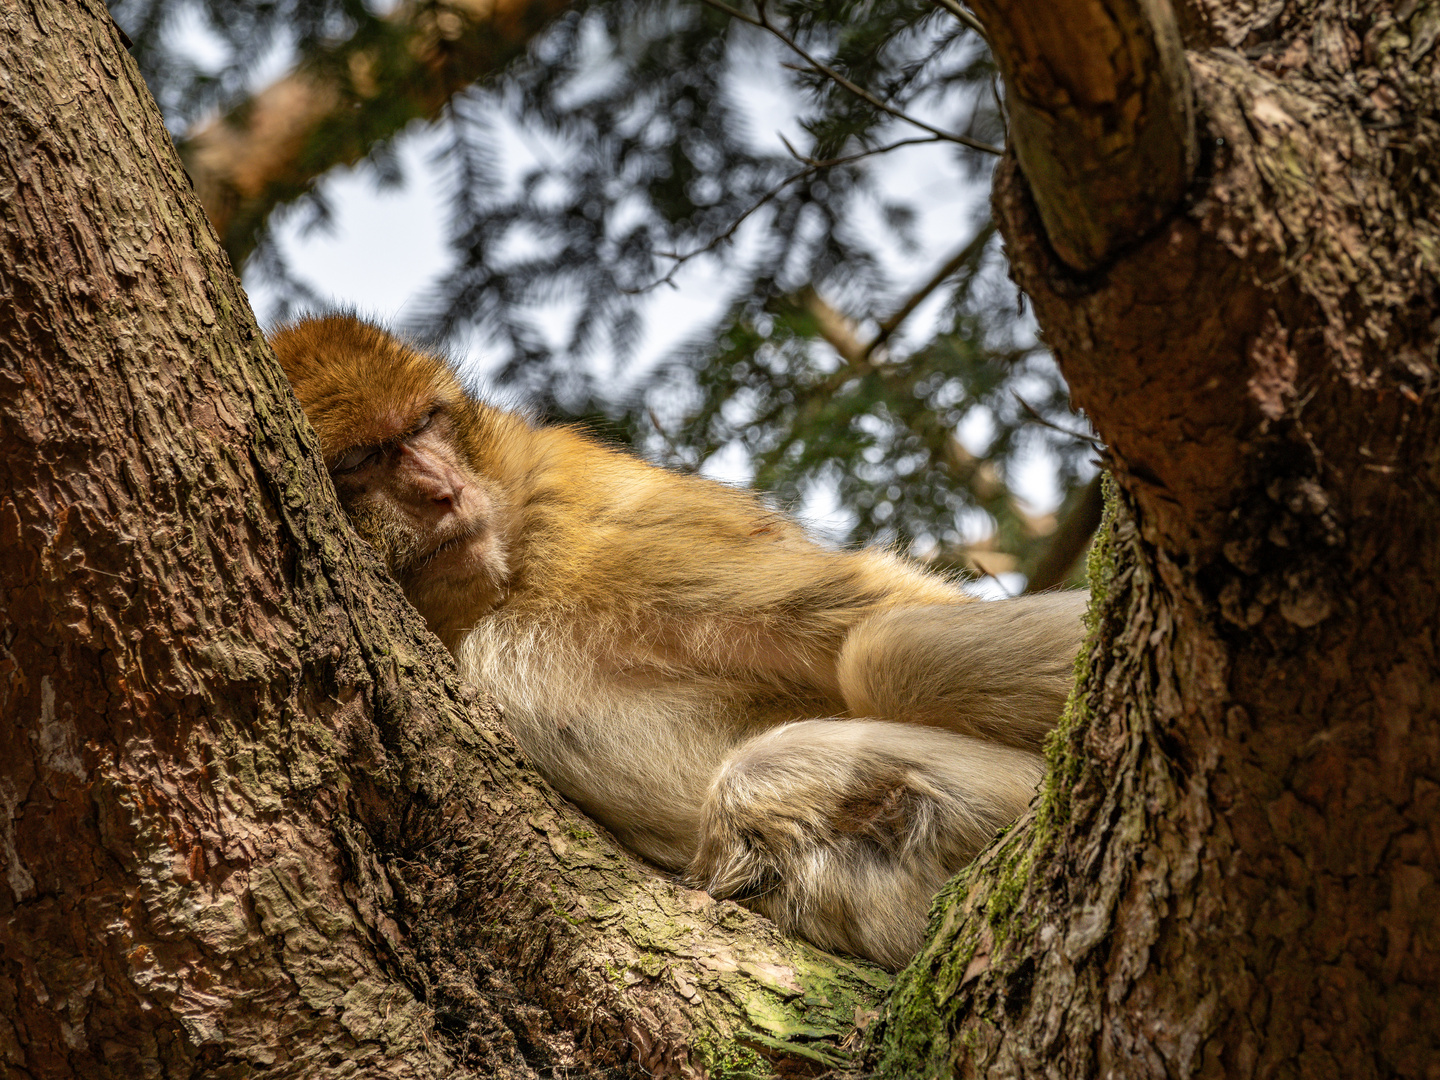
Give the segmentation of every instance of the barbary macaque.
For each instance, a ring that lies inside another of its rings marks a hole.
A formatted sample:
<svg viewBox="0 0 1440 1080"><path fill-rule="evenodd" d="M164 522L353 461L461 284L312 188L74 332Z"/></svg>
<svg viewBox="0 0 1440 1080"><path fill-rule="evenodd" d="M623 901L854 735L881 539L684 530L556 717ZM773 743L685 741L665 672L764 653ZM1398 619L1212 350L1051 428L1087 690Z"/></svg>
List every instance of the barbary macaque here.
<svg viewBox="0 0 1440 1080"><path fill-rule="evenodd" d="M270 340L317 434L340 501L471 681L496 696L510 730L546 780L604 825L628 848L719 897L733 897L818 945L899 968L918 948L935 891L1027 806L1043 773L1039 748L1062 708L1081 635L1082 596L1073 592L986 603L887 550L829 551L749 492L655 467L567 426L540 427L467 394L447 363L351 315L308 318L279 329Z"/></svg>

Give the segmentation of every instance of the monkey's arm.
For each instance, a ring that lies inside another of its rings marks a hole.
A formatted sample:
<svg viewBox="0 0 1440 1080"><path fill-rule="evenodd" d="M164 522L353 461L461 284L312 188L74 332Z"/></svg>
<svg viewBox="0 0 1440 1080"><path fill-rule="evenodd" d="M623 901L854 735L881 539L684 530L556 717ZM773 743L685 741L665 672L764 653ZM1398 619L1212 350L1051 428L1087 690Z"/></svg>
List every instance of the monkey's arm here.
<svg viewBox="0 0 1440 1080"><path fill-rule="evenodd" d="M1079 590L958 606L896 607L858 623L847 637L838 656L838 682L850 715L930 725L1022 748L1039 749L1058 717L1072 685L1074 659L1083 638L1082 617L1088 597Z"/></svg>
<svg viewBox="0 0 1440 1080"><path fill-rule="evenodd" d="M669 668L676 677L702 676L766 681L778 689L797 688L825 695L827 713L844 708L836 678L836 656L854 625L891 605L965 604L970 599L955 584L884 551L839 552L816 543L796 524L752 495L699 477L672 474L597 446L572 432L544 431L543 437L554 442L543 485L526 496L515 563L523 569L505 605L539 621L572 622L579 611L590 648L625 663Z"/></svg>

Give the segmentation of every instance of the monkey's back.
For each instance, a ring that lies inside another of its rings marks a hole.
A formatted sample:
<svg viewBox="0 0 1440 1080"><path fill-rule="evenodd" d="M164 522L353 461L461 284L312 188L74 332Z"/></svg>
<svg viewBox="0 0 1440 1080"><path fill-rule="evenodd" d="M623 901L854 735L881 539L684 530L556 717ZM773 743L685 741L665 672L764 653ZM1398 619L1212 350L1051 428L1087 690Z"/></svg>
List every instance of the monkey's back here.
<svg viewBox="0 0 1440 1080"><path fill-rule="evenodd" d="M887 550L837 551L818 544L795 522L750 493L709 479L660 469L564 427L535 431L540 452L531 487L521 497L519 572L505 606L538 622L582 627L603 654L700 676L746 676L770 683L775 691L821 691L837 701L832 658L854 624L892 606L966 603L970 598L953 582L926 572Z"/></svg>

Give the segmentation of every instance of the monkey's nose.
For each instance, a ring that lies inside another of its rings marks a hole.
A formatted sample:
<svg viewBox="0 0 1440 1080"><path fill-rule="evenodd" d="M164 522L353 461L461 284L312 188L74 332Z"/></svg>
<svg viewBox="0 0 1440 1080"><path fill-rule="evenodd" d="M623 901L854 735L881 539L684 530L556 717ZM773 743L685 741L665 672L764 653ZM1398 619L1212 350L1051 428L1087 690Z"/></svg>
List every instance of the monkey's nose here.
<svg viewBox="0 0 1440 1080"><path fill-rule="evenodd" d="M464 490L464 484L457 484L443 488L434 494L431 501L439 508L443 510L460 510L462 503L462 494Z"/></svg>
<svg viewBox="0 0 1440 1080"><path fill-rule="evenodd" d="M447 477L443 478L433 478L428 487L428 501L431 509L442 515L448 512L461 510L463 504L465 487L464 483L455 478Z"/></svg>

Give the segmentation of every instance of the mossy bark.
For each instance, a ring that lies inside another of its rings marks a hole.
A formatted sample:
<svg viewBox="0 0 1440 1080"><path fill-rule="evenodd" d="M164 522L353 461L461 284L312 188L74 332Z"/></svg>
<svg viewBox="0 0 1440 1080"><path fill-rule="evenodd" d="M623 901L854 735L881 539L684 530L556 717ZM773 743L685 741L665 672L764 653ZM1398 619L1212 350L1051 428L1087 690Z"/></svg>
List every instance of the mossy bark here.
<svg viewBox="0 0 1440 1080"><path fill-rule="evenodd" d="M1440 366L1440 65L1440 6L1317 0L1262 5L1193 0L1180 10L1204 156L1194 188L1140 246L1114 251L1106 268L1081 278L1056 259L1015 159L1001 167L994 194L1013 265L1081 405L1107 443L1119 491L1109 586L1077 698L1051 749L1054 780L1037 810L948 891L931 943L898 983L875 1053L885 1076L1430 1077L1440 1056Z"/></svg>
<svg viewBox="0 0 1440 1080"><path fill-rule="evenodd" d="M99 0L35 0L0 10L0 631L0 1059L16 1077L265 1076L803 1075L845 1063L889 976L781 938L765 920L662 879L625 855L543 785L340 515L317 451L148 97Z"/></svg>

